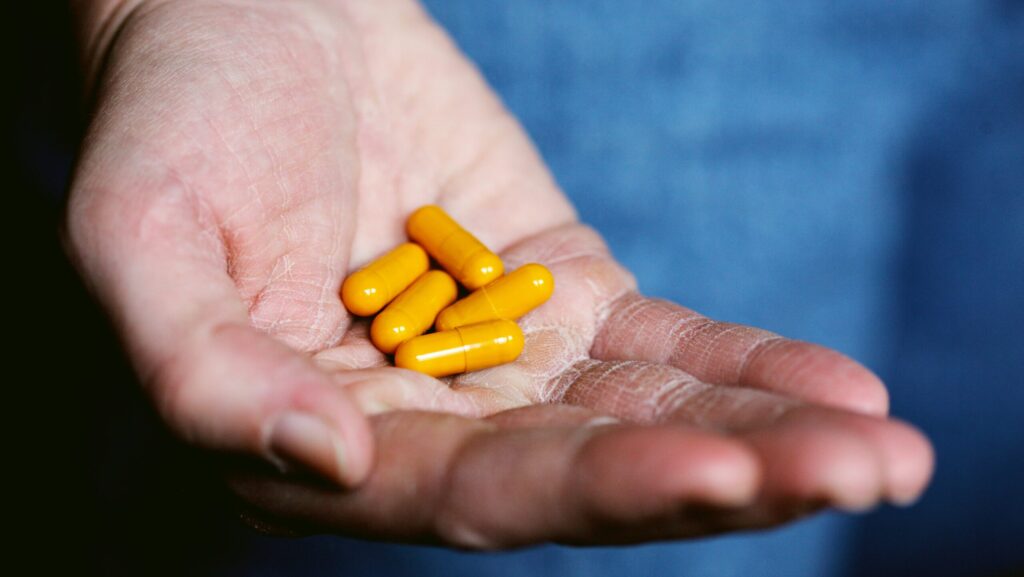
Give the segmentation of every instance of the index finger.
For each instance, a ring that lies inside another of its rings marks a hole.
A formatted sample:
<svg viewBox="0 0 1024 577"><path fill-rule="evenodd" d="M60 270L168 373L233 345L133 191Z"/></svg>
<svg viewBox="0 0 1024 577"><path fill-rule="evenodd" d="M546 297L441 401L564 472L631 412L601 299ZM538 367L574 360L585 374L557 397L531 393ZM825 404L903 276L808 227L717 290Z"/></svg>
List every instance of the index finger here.
<svg viewBox="0 0 1024 577"><path fill-rule="evenodd" d="M789 339L761 329L713 320L671 302L630 293L617 299L609 307L607 317L598 333L591 351L592 357L602 360L635 360L667 364L683 370L704 382L721 385L740 386L771 391L818 404L867 414L882 415L888 413L888 394L882 382L865 367L836 351L810 343Z"/></svg>

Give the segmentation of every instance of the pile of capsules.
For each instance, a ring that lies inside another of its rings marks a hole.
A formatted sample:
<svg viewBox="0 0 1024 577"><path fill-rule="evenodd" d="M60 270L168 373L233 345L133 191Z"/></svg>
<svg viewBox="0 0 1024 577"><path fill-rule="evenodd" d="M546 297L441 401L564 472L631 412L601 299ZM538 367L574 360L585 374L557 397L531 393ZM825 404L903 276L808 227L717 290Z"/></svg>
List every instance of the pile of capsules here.
<svg viewBox="0 0 1024 577"><path fill-rule="evenodd" d="M368 317L377 314L371 325L370 336L375 347L386 354L394 353L396 366L439 377L483 369L514 361L523 350L523 333L514 321L551 298L555 282L547 268L537 263L526 264L505 276L501 259L437 206L428 205L418 209L408 219L406 229L412 242L404 243L346 278L341 291L344 306L354 315ZM459 301L456 281L471 292ZM433 258L444 270L430 270L429 256ZM434 325L437 332L425 334Z"/></svg>

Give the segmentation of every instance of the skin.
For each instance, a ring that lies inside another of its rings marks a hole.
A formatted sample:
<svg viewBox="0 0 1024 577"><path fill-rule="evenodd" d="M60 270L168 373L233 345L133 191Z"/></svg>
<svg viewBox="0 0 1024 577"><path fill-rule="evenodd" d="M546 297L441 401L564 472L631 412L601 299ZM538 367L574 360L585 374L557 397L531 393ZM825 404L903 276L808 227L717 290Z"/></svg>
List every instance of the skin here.
<svg viewBox="0 0 1024 577"><path fill-rule="evenodd" d="M167 424L186 442L222 454L229 481L258 526L480 548L510 547L551 540L574 543L620 543L696 536L775 525L827 506L858 512L883 501L906 505L920 496L930 476L934 457L926 439L912 427L887 417L887 390L871 372L837 352L756 329L708 319L675 304L638 295L631 275L612 259L598 233L581 224L521 129L442 30L412 1L297 0L286 2L184 0L177 2L79 2L83 56L95 107L73 182L68 213L68 250L116 326L141 380ZM509 270L530 261L550 267L558 285L551 301L522 320L527 349L516 363L443 381L391 367L367 340L368 321L349 317L337 296L343 277L404 240L403 220L415 207L438 203L502 256Z"/></svg>

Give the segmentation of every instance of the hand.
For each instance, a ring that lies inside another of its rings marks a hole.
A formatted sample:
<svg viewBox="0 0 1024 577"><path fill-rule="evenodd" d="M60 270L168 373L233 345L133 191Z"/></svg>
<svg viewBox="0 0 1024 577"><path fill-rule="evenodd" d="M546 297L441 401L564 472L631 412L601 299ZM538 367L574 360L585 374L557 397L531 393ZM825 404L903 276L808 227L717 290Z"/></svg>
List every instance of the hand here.
<svg viewBox="0 0 1024 577"><path fill-rule="evenodd" d="M96 113L75 175L69 211L70 247L84 275L110 312L141 378L170 427L189 442L212 450L260 455L293 475L257 468L233 474L232 486L264 520L309 530L474 547L504 547L550 540L579 543L627 542L682 537L777 524L826 505L858 511L883 500L906 503L918 497L930 476L933 455L925 438L908 426L887 418L886 389L870 372L836 352L746 327L711 321L677 305L638 296L633 278L612 259L598 235L581 225L521 130L454 46L414 2L321 0L275 2L193 0L189 2L140 2L106 14L86 37L93 63L106 62L98 81ZM404 240L403 220L415 207L438 203L502 255L509 269L530 261L545 263L557 278L553 300L523 319L527 349L516 363L443 381L394 368L367 341L367 322L348 317L337 294L344 275ZM326 485L299 473L305 470L334 481Z"/></svg>

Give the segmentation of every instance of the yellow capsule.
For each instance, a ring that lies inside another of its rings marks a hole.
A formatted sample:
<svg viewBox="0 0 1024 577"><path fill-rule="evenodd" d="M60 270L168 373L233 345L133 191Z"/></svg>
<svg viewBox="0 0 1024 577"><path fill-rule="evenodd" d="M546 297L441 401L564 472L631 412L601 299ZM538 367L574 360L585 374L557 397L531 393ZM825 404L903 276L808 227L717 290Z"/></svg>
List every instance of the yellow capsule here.
<svg viewBox="0 0 1024 577"><path fill-rule="evenodd" d="M346 278L341 291L343 303L348 311L359 316L369 316L379 311L429 269L429 259L423 248L413 243L404 243Z"/></svg>
<svg viewBox="0 0 1024 577"><path fill-rule="evenodd" d="M433 333L416 337L398 346L395 358L396 366L421 372L436 377L445 376L492 367L513 361L521 354L524 345L522 332L516 323L506 320L497 320L457 328L453 330Z"/></svg>
<svg viewBox="0 0 1024 577"><path fill-rule="evenodd" d="M501 276L503 272L503 266L500 258L452 219L440 207L429 205L420 208L411 215L407 222L407 230L409 237L424 247L429 254L459 282L471 290L479 288Z"/></svg>
<svg viewBox="0 0 1024 577"><path fill-rule="evenodd" d="M455 300L458 291L455 281L446 272L434 270L424 274L385 308L372 322L370 334L373 344L382 352L390 354L402 343L427 331L434 322L439 312Z"/></svg>
<svg viewBox="0 0 1024 577"><path fill-rule="evenodd" d="M554 279L549 270L540 264L532 263L523 266L480 289L444 309L437 318L436 326L439 331L449 330L462 326L497 319L515 320L542 304L550 298L554 289Z"/></svg>

